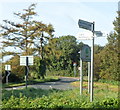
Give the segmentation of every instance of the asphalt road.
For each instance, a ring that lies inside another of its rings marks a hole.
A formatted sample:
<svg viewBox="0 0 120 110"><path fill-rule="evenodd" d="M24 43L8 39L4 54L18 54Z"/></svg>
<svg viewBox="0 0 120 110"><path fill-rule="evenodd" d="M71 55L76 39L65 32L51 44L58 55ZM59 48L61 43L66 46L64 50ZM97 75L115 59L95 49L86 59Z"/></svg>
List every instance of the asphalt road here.
<svg viewBox="0 0 120 110"><path fill-rule="evenodd" d="M33 85L29 85L26 87L31 87L37 89L41 88L42 89L54 89L52 88L56 89L63 90L73 89L76 87L73 87L70 83L80 80L76 78L71 78L61 77L59 81L51 82L40 83ZM18 86L20 87L6 88L6 90L10 90L15 89L25 88L25 86Z"/></svg>

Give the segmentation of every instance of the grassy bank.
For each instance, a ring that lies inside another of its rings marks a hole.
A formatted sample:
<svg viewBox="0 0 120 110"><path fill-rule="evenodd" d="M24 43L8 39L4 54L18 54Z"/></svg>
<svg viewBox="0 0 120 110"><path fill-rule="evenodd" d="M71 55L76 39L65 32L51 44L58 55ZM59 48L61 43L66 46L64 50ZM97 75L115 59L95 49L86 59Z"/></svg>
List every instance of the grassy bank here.
<svg viewBox="0 0 120 110"><path fill-rule="evenodd" d="M31 88L18 90L11 90L9 91L3 90L2 101L3 101L2 106L4 108L41 108L39 109L48 108L54 108L58 109L67 108L92 108L92 110L96 108L112 108L110 109L117 108L118 106L118 89L117 85L115 85L104 83L97 82L93 85L95 85L94 92L94 101L91 103L89 100L89 95L86 89L83 90L83 94L81 97L79 93L79 87L78 89L62 91L63 90L57 90L53 89L49 90L35 89ZM73 85L76 86L79 86L79 82L75 82L71 84ZM84 87L87 88L87 84L88 83L84 82Z"/></svg>

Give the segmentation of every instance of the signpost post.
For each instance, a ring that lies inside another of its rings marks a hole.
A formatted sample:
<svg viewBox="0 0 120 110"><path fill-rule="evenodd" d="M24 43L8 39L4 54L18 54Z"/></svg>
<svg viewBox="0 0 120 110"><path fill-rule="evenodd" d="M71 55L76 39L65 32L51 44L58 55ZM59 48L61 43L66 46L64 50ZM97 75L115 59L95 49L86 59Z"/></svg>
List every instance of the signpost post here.
<svg viewBox="0 0 120 110"><path fill-rule="evenodd" d="M91 66L89 61L88 64L88 93L90 93L90 74L91 76L90 72L90 68Z"/></svg>
<svg viewBox="0 0 120 110"><path fill-rule="evenodd" d="M79 27L87 30L92 31L93 35L92 40L91 55L91 76L90 74L91 81L90 86L91 84L90 91L90 102L94 101L93 100L93 81L94 67L94 31L95 33L94 28L95 23L94 22L92 23L87 21L81 20L79 19L78 23Z"/></svg>
<svg viewBox="0 0 120 110"><path fill-rule="evenodd" d="M90 102L94 101L93 100L93 82L94 68L94 35L95 33L97 37L99 37L103 35L103 33L99 31L95 31L94 26L95 28L95 22L92 23L87 21L81 20L79 19L78 23L79 27L90 31L93 33L92 42L91 51L91 73L89 77L88 77L89 79L90 77L91 83L88 78L88 80L88 81L90 85L90 87L88 84L88 88L91 90L89 91L89 90L87 91L90 92ZM119 12L120 11L120 7L118 7ZM117 4L120 5L120 2ZM88 68L89 66L90 64L88 64ZM88 74L89 76L89 73Z"/></svg>
<svg viewBox="0 0 120 110"><path fill-rule="evenodd" d="M93 21L93 26L92 27L93 29L92 30L93 34L92 41L91 54L91 74L90 79L91 77L91 81L90 86L91 84L90 91L90 102L94 101L93 100L93 82L94 68L94 29L95 23Z"/></svg>
<svg viewBox="0 0 120 110"><path fill-rule="evenodd" d="M6 84L8 84L8 78L10 74L11 69L11 65L5 65L6 77Z"/></svg>
<svg viewBox="0 0 120 110"><path fill-rule="evenodd" d="M79 66L80 74L80 95L82 95L83 87L83 73L82 75L83 70L82 66L83 62L82 64L81 53L81 51L77 53L81 54L80 55L80 68Z"/></svg>
<svg viewBox="0 0 120 110"><path fill-rule="evenodd" d="M25 80L26 84L25 85L27 90L27 82L29 70L29 65L33 65L33 56L20 56L20 64L21 66L25 66Z"/></svg>

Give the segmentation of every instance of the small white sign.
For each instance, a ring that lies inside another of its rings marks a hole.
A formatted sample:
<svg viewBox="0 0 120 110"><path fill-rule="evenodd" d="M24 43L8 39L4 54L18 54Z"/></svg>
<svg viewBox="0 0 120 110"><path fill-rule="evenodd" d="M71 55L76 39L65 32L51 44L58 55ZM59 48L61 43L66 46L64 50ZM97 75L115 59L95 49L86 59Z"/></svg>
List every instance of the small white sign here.
<svg viewBox="0 0 120 110"><path fill-rule="evenodd" d="M91 40L93 36L92 32L90 30L89 32L87 31L83 32L78 32L76 36L77 39L80 40Z"/></svg>
<svg viewBox="0 0 120 110"><path fill-rule="evenodd" d="M6 71L10 71L11 69L11 65L5 65L5 69Z"/></svg>
<svg viewBox="0 0 120 110"><path fill-rule="evenodd" d="M33 56L24 56L20 56L20 65L22 66L26 66L27 64L26 60L27 58L28 57L28 65L33 65Z"/></svg>

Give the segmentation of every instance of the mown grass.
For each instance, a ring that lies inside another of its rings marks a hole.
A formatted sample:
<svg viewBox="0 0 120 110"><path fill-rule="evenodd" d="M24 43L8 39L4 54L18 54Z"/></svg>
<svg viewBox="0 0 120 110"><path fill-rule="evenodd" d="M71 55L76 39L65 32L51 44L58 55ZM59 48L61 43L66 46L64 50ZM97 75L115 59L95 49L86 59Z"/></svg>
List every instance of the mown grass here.
<svg viewBox="0 0 120 110"><path fill-rule="evenodd" d="M27 83L29 85L33 85L34 84L47 82L58 81L59 79L59 77L55 76L57 77L53 76L55 77L51 76L47 76L47 77L44 78L46 79L36 79L28 80ZM14 83L3 84L2 86L3 88L16 87L21 86L25 86L25 80L24 82L20 82L18 83L14 82Z"/></svg>
<svg viewBox="0 0 120 110"><path fill-rule="evenodd" d="M37 108L41 109L48 108L54 108L58 109L69 108L92 108L92 110L93 110L96 108L108 108L112 109L114 108L118 108L118 89L117 85L114 85L105 83L95 82L94 94L94 98L93 102L91 102L89 101L90 97L89 98L88 90L86 89L83 90L83 95L80 95L79 88L77 88L73 90L57 90L53 89L49 90L36 89L32 88L17 90L11 90L9 91L3 90L2 100L3 102L2 108ZM76 86L79 86L79 82L75 82L71 84L73 85ZM84 82L83 84L87 89L87 82Z"/></svg>

